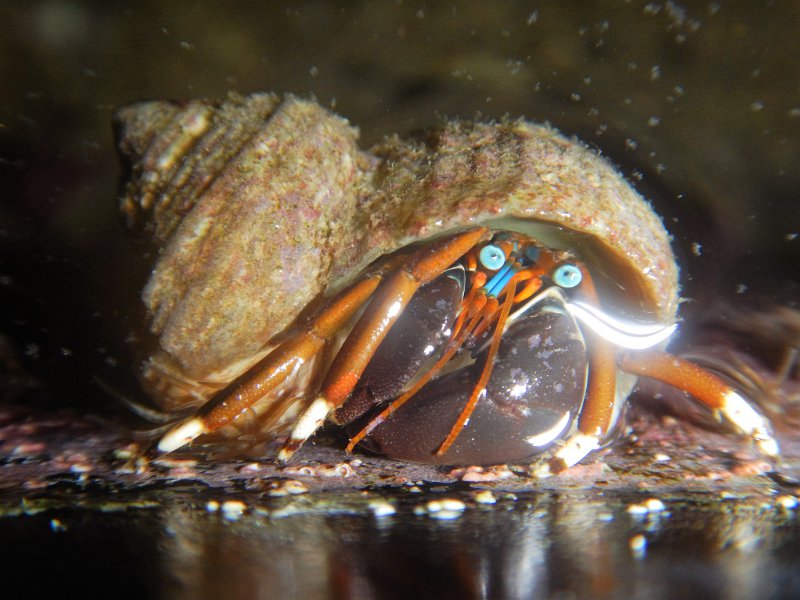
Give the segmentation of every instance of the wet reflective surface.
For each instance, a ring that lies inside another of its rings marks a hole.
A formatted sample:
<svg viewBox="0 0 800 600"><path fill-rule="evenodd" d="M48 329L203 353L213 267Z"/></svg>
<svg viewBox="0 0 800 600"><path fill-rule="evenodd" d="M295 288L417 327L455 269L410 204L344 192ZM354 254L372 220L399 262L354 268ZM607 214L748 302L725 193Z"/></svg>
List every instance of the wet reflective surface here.
<svg viewBox="0 0 800 600"><path fill-rule="evenodd" d="M793 598L800 594L800 489L797 440L783 437L785 461L779 473L735 438L679 424L635 419L633 434L559 476L544 480L531 479L518 469L456 469L396 462L367 454L344 455L340 438L325 435L303 447L292 464L282 467L267 459L217 458L187 455L137 460L128 440L88 419L66 413L34 416L22 409L0 413L0 571L7 599L73 594L86 598L150 598L605 598Z"/></svg>
<svg viewBox="0 0 800 600"><path fill-rule="evenodd" d="M83 596L202 598L576 598L599 597L658 598L792 598L800 594L800 571L797 560L800 526L792 510L773 497L717 498L701 495L655 502L646 494L590 493L490 494L451 488L381 495L351 493L250 502L225 496L215 511L212 497L185 492L160 493L137 499L140 507L51 508L39 514L35 502L26 507L26 516L0 519L4 588L26 590L19 598L71 591ZM454 502L456 510L436 509Z"/></svg>

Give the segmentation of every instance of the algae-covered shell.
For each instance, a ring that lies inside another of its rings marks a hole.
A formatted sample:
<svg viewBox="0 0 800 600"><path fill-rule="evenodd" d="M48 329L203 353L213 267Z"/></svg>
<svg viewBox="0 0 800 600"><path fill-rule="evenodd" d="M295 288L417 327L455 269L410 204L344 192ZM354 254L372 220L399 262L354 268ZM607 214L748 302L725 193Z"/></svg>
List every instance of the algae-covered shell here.
<svg viewBox="0 0 800 600"><path fill-rule="evenodd" d="M143 102L120 109L115 116L120 150L129 172L120 203L129 225L142 230L158 247L158 256L142 296L148 312L152 342L142 366L142 379L154 398L166 409L199 403L255 363L309 302L340 285L377 257L414 241L456 228L485 222L506 229L530 229L550 245L574 248L596 273L605 306L638 318L668 323L674 320L678 302L677 270L662 221L605 158L549 127L520 120L492 123L450 122L414 138L389 137L366 152L358 147L358 131L342 118L308 100L264 94L231 96L222 102Z"/></svg>

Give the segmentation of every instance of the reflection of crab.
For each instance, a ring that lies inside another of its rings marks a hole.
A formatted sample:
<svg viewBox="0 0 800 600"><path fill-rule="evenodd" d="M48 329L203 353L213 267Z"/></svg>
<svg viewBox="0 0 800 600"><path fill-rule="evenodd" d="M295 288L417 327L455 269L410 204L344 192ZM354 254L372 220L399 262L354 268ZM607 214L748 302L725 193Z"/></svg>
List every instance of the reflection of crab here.
<svg viewBox="0 0 800 600"><path fill-rule="evenodd" d="M416 142L391 138L368 153L357 150L353 129L312 103L263 95L230 99L221 105L148 103L120 111L121 146L136 176L127 186L123 208L132 222L145 212L162 252L144 294L158 346L143 365L143 383L166 410L194 410L161 438L158 449L169 452L204 434L238 435L243 424L255 424L265 438L293 430L280 455L286 460L328 417L357 429L349 448L360 442L389 456L420 462L478 464L519 461L558 443L552 459L537 469L540 476L576 463L600 444L639 374L654 377L686 390L752 438L766 455L777 455L777 445L764 419L739 395L715 377L688 362L655 350L674 330L677 273L664 229L646 204L604 160L546 128L525 123L449 125ZM339 287L320 304L312 300Z"/></svg>

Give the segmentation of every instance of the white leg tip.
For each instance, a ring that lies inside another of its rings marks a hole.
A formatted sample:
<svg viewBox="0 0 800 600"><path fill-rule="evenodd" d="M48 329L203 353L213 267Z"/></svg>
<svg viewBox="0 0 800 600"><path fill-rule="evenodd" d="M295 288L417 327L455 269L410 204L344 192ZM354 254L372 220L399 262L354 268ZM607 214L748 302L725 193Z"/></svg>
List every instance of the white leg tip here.
<svg viewBox="0 0 800 600"><path fill-rule="evenodd" d="M281 462L287 462L291 457L302 445L324 422L331 408L330 404L324 397L320 396L315 399L303 413L298 420L289 438L279 452L277 458Z"/></svg>
<svg viewBox="0 0 800 600"><path fill-rule="evenodd" d="M580 433L575 433L566 440L566 441L550 459L534 469L533 475L538 478L545 478L556 474L577 464L591 452L599 447L599 437Z"/></svg>
<svg viewBox="0 0 800 600"><path fill-rule="evenodd" d="M753 436L756 445L762 453L772 458L778 458L780 454L780 449L778 444L772 435L767 432L763 434L754 433Z"/></svg>
<svg viewBox="0 0 800 600"><path fill-rule="evenodd" d="M195 417L177 426L166 433L159 442L157 447L160 452L164 453L168 453L182 447L206 432L205 426L200 418Z"/></svg>
<svg viewBox="0 0 800 600"><path fill-rule="evenodd" d="M758 413L741 395L732 390L725 395L725 400L720 411L725 418L729 421L742 433L751 437L759 450L764 454L773 458L777 458L780 452L778 444L771 432L769 425L763 416Z"/></svg>

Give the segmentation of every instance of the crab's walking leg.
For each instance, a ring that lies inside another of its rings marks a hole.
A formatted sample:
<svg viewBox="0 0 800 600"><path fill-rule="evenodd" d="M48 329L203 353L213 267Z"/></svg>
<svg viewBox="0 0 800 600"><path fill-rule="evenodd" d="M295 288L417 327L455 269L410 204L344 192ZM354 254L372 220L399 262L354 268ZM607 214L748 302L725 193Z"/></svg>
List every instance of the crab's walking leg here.
<svg viewBox="0 0 800 600"><path fill-rule="evenodd" d="M376 291L372 300L350 333L331 364L317 397L299 419L288 440L278 454L278 460L286 462L324 421L329 413L343 403L351 393L376 350L419 287L432 280L461 257L486 236L489 229L478 227L442 239L426 246L411 254L397 271L388 276Z"/></svg>
<svg viewBox="0 0 800 600"><path fill-rule="evenodd" d="M623 354L620 360L620 368L628 372L653 378L690 393L697 401L718 412L740 432L750 437L762 453L770 457L777 458L779 454L779 446L771 431L768 423L735 389L713 374L689 361L661 351L650 351Z"/></svg>
<svg viewBox="0 0 800 600"><path fill-rule="evenodd" d="M537 477L542 478L559 473L576 464L599 446L600 442L613 425L616 399L616 376L615 347L599 337L590 341L589 372L586 398L579 417L577 431L567 438L550 459L536 467L532 473Z"/></svg>
<svg viewBox="0 0 800 600"><path fill-rule="evenodd" d="M359 281L337 297L321 312L314 319L307 330L281 344L252 369L250 374L229 393L209 402L197 415L179 424L167 432L158 443L158 451L171 452L185 445L200 435L212 432L229 422L292 376L307 361L313 358L336 332L371 296L381 280L381 273L376 273Z"/></svg>
<svg viewBox="0 0 800 600"><path fill-rule="evenodd" d="M577 431L568 437L551 458L534 468L533 475L542 478L556 474L576 464L599 446L600 442L613 425L615 416L616 390L616 347L600 336L588 333L591 339L586 342L589 349L589 371L586 397L578 421ZM586 298L594 304L598 304L598 297L591 276L585 267L581 265L582 279L582 290Z"/></svg>
<svg viewBox="0 0 800 600"><path fill-rule="evenodd" d="M446 453L455 441L469 420L479 400L486 392L486 387L492 372L494 361L498 351L504 326L514 302L516 287L516 279L511 278L506 297L503 302L499 318L493 334L487 358L478 381L475 386L465 406L445 439L437 450L438 456Z"/></svg>

